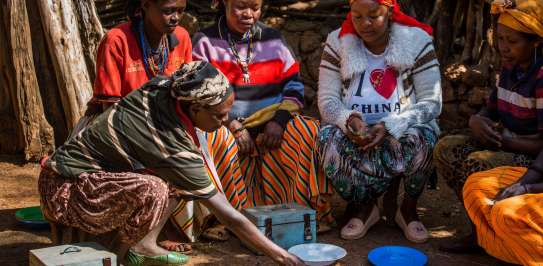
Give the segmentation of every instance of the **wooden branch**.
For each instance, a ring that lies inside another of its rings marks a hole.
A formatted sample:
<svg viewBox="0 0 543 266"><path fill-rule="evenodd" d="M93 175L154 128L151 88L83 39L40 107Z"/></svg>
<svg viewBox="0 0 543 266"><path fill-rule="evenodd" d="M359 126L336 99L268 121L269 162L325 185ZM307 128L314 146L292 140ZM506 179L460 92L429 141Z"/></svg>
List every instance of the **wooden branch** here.
<svg viewBox="0 0 543 266"><path fill-rule="evenodd" d="M85 60L81 60L85 55L81 41L76 8L71 0L42 0L38 2L42 21L42 25L44 30L49 50L50 51L59 88L68 128L72 129L84 112L88 101L92 95L92 82L90 78Z"/></svg>
<svg viewBox="0 0 543 266"><path fill-rule="evenodd" d="M442 12L443 0L436 0L431 14L426 21L426 24L433 25L434 25L437 20L438 14Z"/></svg>
<svg viewBox="0 0 543 266"><path fill-rule="evenodd" d="M471 53L471 57L474 63L475 62L479 61L481 55L484 35L484 31L483 27L484 27L483 21L485 17L483 13L483 1L477 1L474 5L475 10L474 14L475 20L475 28L474 37L475 37L472 50Z"/></svg>
<svg viewBox="0 0 543 266"><path fill-rule="evenodd" d="M466 20L466 36L465 40L464 49L461 56L461 63L467 63L470 61L474 44L476 31L475 28L476 12L475 8L476 4L473 2L477 0L470 0Z"/></svg>

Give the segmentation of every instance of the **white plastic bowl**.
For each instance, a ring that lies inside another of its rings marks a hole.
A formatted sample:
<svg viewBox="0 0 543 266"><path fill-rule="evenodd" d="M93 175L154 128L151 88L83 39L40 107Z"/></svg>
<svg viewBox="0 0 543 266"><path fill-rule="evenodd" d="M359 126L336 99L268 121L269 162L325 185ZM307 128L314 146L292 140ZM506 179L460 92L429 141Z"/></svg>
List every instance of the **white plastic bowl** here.
<svg viewBox="0 0 543 266"><path fill-rule="evenodd" d="M326 244L312 243L310 244L303 244L294 246L289 249L288 252L293 254L303 260L306 265L313 266L321 266L330 265L341 259L346 256L347 253L345 249L334 245Z"/></svg>

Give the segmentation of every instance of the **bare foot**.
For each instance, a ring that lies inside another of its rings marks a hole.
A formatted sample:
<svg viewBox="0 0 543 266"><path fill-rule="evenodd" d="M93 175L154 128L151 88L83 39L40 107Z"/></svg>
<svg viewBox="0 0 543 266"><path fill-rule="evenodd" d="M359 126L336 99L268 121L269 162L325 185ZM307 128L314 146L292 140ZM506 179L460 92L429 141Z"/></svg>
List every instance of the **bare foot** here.
<svg viewBox="0 0 543 266"><path fill-rule="evenodd" d="M178 252L184 254L188 254L192 253L192 247L190 244L172 241L170 240L165 240L158 243L159 246L169 251L170 251Z"/></svg>
<svg viewBox="0 0 543 266"><path fill-rule="evenodd" d="M162 248L155 244L156 245L139 243L137 244L131 248L135 253L146 256L158 256L165 255L170 253L171 252L167 250Z"/></svg>

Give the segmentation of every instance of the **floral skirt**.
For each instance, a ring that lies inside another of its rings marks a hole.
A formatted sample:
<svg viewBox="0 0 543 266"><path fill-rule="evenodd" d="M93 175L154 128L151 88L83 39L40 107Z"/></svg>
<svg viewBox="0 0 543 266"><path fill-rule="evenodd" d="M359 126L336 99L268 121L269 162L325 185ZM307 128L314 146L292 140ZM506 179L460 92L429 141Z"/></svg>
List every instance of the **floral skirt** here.
<svg viewBox="0 0 543 266"><path fill-rule="evenodd" d="M140 240L158 225L167 207L170 198L177 198L174 188L169 186L166 182L156 176L133 173L112 173L106 172L84 173L75 178L67 178L47 169L43 169L40 174L38 185L41 198L42 211L47 218L64 225L74 227L94 235L98 235L117 230L122 241L128 244L134 244Z"/></svg>
<svg viewBox="0 0 543 266"><path fill-rule="evenodd" d="M438 136L431 128L423 126L410 128L403 137L398 140L391 136L387 137L381 145L370 151L364 152L343 133L341 129L335 126L328 125L322 128L319 135L319 150L326 177L330 180L338 194L351 203L363 204L371 201L382 195L397 178L404 178L404 184L405 192L410 196L416 198L423 192L425 185L433 170L432 161L432 152Z"/></svg>

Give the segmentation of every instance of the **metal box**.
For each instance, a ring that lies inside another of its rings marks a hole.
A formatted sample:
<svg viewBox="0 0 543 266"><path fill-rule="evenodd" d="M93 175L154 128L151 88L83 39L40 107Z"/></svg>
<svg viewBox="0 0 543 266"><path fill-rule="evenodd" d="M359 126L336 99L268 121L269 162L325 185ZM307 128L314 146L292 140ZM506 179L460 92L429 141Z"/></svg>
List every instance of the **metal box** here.
<svg viewBox="0 0 543 266"><path fill-rule="evenodd" d="M31 250L29 256L29 266L78 266L117 266L117 259L115 254L108 252L105 248L98 244L93 242L89 242L87 243L80 243L68 245L55 246L47 248Z"/></svg>
<svg viewBox="0 0 543 266"><path fill-rule="evenodd" d="M243 209L242 212L261 232L275 243L283 248L287 249L298 244L311 243L316 243L316 212L312 209L293 203L291 204L286 204L262 206L247 209Z"/></svg>

